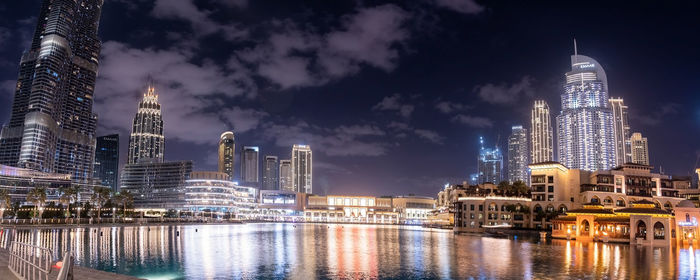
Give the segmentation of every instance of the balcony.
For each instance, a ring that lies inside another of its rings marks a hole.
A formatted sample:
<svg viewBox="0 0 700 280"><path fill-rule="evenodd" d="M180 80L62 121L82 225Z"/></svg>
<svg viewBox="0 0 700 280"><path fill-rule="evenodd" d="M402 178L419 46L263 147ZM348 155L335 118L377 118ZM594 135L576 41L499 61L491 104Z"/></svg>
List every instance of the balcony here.
<svg viewBox="0 0 700 280"><path fill-rule="evenodd" d="M582 184L580 187L580 192L592 191L601 192L609 192L613 193L615 188L611 185L602 185L586 184Z"/></svg>

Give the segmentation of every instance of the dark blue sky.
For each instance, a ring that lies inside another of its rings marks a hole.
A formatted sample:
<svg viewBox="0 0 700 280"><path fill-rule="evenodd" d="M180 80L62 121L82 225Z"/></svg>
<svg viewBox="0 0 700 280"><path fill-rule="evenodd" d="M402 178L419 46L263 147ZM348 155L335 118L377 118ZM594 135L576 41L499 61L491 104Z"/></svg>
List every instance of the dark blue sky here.
<svg viewBox="0 0 700 280"><path fill-rule="evenodd" d="M649 138L651 163L670 174L688 175L694 169L700 150L700 36L699 4L695 1L625 2L510 1L414 0L390 2L370 1L118 0L105 0L99 35L103 43L94 109L99 115L99 134L120 132L124 159L131 119L149 74L154 78L164 110L167 160L193 159L197 170L215 170L217 137L225 130L234 129L238 145L259 145L263 154L289 158L292 143L310 144L314 152L314 188L317 193L390 195L414 193L433 196L445 182L460 182L475 171L479 135L504 149L511 125L529 125L529 109L534 98L548 100L554 118L560 109L559 96L573 50L572 39L577 38L580 53L597 59L608 73L610 96L623 97L630 110L631 128ZM6 1L0 4L0 123L8 119L19 59L32 34L40 1Z"/></svg>

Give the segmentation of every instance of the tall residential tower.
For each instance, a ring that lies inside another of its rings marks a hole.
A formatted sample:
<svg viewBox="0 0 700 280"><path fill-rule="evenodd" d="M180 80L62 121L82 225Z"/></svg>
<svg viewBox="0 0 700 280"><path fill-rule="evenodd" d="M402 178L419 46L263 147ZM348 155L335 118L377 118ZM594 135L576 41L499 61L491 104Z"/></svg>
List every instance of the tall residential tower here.
<svg viewBox="0 0 700 280"><path fill-rule="evenodd" d="M294 144L292 151L292 160L293 184L295 191L305 193L311 194L313 190L312 187L312 152L309 145L298 145Z"/></svg>
<svg viewBox="0 0 700 280"><path fill-rule="evenodd" d="M531 118L531 128L530 143L531 163L536 163L553 161L553 133L549 105L543 100L536 100L532 109Z"/></svg>
<svg viewBox="0 0 700 280"><path fill-rule="evenodd" d="M557 118L558 134L558 161L570 169L581 169L589 171L602 170L609 170L615 166L615 141L613 129L613 115L608 103L608 87L607 78L604 70L598 62L587 56L579 55L575 49L575 54L571 56L571 71L566 73L566 83L561 98L562 111Z"/></svg>
<svg viewBox="0 0 700 280"><path fill-rule="evenodd" d="M0 164L22 167L45 172L70 174L74 181L87 182L93 174L97 116L92 109L101 43L97 35L103 0L52 1L44 0L41 5L34 34L29 49L22 55L9 123L4 126L0 135Z"/></svg>
<svg viewBox="0 0 700 280"><path fill-rule="evenodd" d="M163 162L164 156L164 147L163 122L161 112L161 106L158 102L158 97L153 86L149 86L147 90L139 104L137 112L133 120L131 133L129 143L128 159L127 164L135 163L143 161Z"/></svg>
<svg viewBox="0 0 700 280"><path fill-rule="evenodd" d="M218 172L220 172L228 174L230 180L234 180L234 176L235 154L235 140L234 133L230 131L225 131L227 132L222 133L218 145Z"/></svg>
<svg viewBox="0 0 700 280"><path fill-rule="evenodd" d="M624 102L622 98L610 98L609 102L613 117L613 124L615 144L615 166L620 166L627 162L631 162L630 132L630 128L628 118L628 107L624 105Z"/></svg>
<svg viewBox="0 0 700 280"><path fill-rule="evenodd" d="M259 147L255 146L243 146L241 153L241 182L246 186L254 187L258 188L260 183L259 160Z"/></svg>
<svg viewBox="0 0 700 280"><path fill-rule="evenodd" d="M636 132L631 135L629 140L631 144L630 155L631 153L631 162L637 164L648 165L650 164L648 148L648 141L646 137L642 137L641 133Z"/></svg>
<svg viewBox="0 0 700 280"><path fill-rule="evenodd" d="M293 177L292 164L292 160L280 160L279 165L279 189L286 191L297 191L294 187Z"/></svg>
<svg viewBox="0 0 700 280"><path fill-rule="evenodd" d="M265 156L263 166L263 183L261 189L266 190L279 190L279 171L278 156Z"/></svg>
<svg viewBox="0 0 700 280"><path fill-rule="evenodd" d="M527 139L528 139L527 129L525 129L521 126L512 126L512 132L508 139L508 180L511 182L521 181L527 184L528 180L528 166L529 162L528 143Z"/></svg>

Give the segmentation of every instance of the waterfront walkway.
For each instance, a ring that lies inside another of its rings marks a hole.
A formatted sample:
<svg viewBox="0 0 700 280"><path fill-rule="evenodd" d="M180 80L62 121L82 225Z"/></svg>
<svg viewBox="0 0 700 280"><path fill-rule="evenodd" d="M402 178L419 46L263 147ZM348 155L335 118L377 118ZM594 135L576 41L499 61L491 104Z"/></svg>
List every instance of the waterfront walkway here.
<svg viewBox="0 0 700 280"><path fill-rule="evenodd" d="M78 266L74 266L74 279L97 280L111 279L118 280L136 280L141 279L135 277L97 270ZM9 259L9 251L5 249L0 249L0 280L13 280L17 279L8 267ZM56 279L58 276L59 269L52 268L49 279Z"/></svg>

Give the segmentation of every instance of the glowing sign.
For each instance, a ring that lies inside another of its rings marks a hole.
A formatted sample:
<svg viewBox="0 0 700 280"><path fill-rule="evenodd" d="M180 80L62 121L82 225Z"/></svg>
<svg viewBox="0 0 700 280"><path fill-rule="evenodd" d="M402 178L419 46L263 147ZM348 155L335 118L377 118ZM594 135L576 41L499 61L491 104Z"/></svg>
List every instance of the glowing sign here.
<svg viewBox="0 0 700 280"><path fill-rule="evenodd" d="M696 217L692 217L692 221L691 219L686 219L686 221L682 221L678 222L678 225L681 226L696 226L698 225Z"/></svg>
<svg viewBox="0 0 700 280"><path fill-rule="evenodd" d="M594 68L595 66L595 64L586 64L579 66L579 67L583 69L586 68Z"/></svg>

